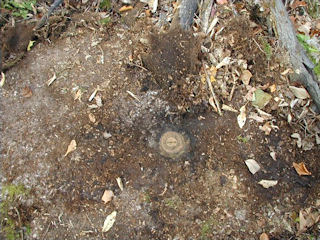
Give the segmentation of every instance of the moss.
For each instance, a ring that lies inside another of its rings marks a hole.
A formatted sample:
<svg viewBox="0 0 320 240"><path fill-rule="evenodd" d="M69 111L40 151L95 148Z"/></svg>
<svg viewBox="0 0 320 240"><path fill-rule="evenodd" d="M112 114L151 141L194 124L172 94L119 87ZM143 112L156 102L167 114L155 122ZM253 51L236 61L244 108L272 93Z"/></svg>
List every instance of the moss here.
<svg viewBox="0 0 320 240"><path fill-rule="evenodd" d="M5 234L7 239L12 240L20 238L21 233L23 228L20 217L18 212L19 202L20 198L29 194L29 190L25 188L22 184L14 185L15 184L11 184L3 186L1 193L0 213L1 213L0 219L1 225L1 231ZM17 215L17 217L14 216ZM30 231L30 226L29 229Z"/></svg>

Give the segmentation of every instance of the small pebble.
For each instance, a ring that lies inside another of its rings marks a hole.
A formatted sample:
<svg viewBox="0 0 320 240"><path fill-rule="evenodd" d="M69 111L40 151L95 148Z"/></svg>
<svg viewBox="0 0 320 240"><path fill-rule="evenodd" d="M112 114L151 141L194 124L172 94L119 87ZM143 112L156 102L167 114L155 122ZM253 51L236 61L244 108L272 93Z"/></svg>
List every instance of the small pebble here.
<svg viewBox="0 0 320 240"><path fill-rule="evenodd" d="M110 133L106 132L103 133L103 138L105 139L109 139L112 135Z"/></svg>

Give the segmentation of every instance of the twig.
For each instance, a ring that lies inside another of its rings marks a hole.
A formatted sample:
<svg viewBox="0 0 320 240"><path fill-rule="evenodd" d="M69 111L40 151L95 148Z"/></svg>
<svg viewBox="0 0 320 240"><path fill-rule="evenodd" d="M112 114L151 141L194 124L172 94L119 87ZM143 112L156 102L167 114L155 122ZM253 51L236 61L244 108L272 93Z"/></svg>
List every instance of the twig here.
<svg viewBox="0 0 320 240"><path fill-rule="evenodd" d="M255 39L253 37L253 40L257 46L260 51L265 54L266 54L262 49Z"/></svg>
<svg viewBox="0 0 320 240"><path fill-rule="evenodd" d="M99 8L101 3L101 0L98 0L97 5L95 11L95 12L99 12Z"/></svg>
<svg viewBox="0 0 320 240"><path fill-rule="evenodd" d="M235 89L236 84L236 80L234 76L235 75L232 75L234 82L233 80L233 85L229 96L228 99L228 101L231 101L232 100Z"/></svg>
<svg viewBox="0 0 320 240"><path fill-rule="evenodd" d="M210 91L215 102L219 115L222 116L221 110L220 107L219 102L215 94L211 83L210 78L206 70L206 67L204 63L203 62L203 66L206 77L207 83Z"/></svg>
<svg viewBox="0 0 320 240"><path fill-rule="evenodd" d="M127 93L133 98L139 102L141 102L139 98L134 94L130 91L128 90L127 89Z"/></svg>
<svg viewBox="0 0 320 240"><path fill-rule="evenodd" d="M133 63L129 63L129 65L137 67L143 69L144 71L148 71L149 70L140 65Z"/></svg>
<svg viewBox="0 0 320 240"><path fill-rule="evenodd" d="M49 222L48 226L45 232L42 237L42 240L44 240L48 232L51 225L51 222Z"/></svg>
<svg viewBox="0 0 320 240"><path fill-rule="evenodd" d="M18 218L19 224L21 227L22 224L19 212L17 208L15 206L14 209L16 211Z"/></svg>
<svg viewBox="0 0 320 240"><path fill-rule="evenodd" d="M101 64L104 64L104 53L102 48L99 44L98 46L101 52L101 55L100 60Z"/></svg>
<svg viewBox="0 0 320 240"><path fill-rule="evenodd" d="M55 0L49 9L47 13L43 15L43 16L39 22L35 27L34 30L38 30L39 29L43 26L44 26L48 19L52 13L63 1L64 0Z"/></svg>

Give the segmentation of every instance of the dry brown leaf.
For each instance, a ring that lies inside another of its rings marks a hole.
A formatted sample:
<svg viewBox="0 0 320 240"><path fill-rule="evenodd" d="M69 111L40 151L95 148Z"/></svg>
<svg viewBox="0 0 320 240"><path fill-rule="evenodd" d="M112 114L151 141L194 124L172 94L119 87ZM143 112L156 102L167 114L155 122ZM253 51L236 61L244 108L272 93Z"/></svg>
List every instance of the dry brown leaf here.
<svg viewBox="0 0 320 240"><path fill-rule="evenodd" d="M94 115L95 114L89 113L88 117L89 117L90 122L95 123L96 121L96 119Z"/></svg>
<svg viewBox="0 0 320 240"><path fill-rule="evenodd" d="M151 10L149 9L145 11L145 13L147 17L151 17L152 15Z"/></svg>
<svg viewBox="0 0 320 240"><path fill-rule="evenodd" d="M266 233L262 233L259 238L259 240L269 240L269 238L267 234Z"/></svg>
<svg viewBox="0 0 320 240"><path fill-rule="evenodd" d="M76 150L77 145L75 140L72 140L69 145L67 150L64 156L65 157L70 153Z"/></svg>
<svg viewBox="0 0 320 240"><path fill-rule="evenodd" d="M121 191L125 190L124 189L122 181L120 177L116 178L117 183Z"/></svg>
<svg viewBox="0 0 320 240"><path fill-rule="evenodd" d="M133 9L133 7L131 6L124 6L120 8L119 11L120 13L128 11Z"/></svg>
<svg viewBox="0 0 320 240"><path fill-rule="evenodd" d="M294 3L290 6L294 9L298 7L303 7L307 6L307 3L304 1L303 1L298 0L294 1Z"/></svg>
<svg viewBox="0 0 320 240"><path fill-rule="evenodd" d="M318 211L314 211L310 208L308 208L304 210L300 210L299 214L299 218L298 233L297 233L298 235L304 232L309 228L316 224L320 219L320 214Z"/></svg>
<svg viewBox="0 0 320 240"><path fill-rule="evenodd" d="M76 93L74 97L75 102L77 100L79 100L81 103L82 92L80 88Z"/></svg>
<svg viewBox="0 0 320 240"><path fill-rule="evenodd" d="M276 185L277 185L278 181L276 180L262 180L257 183L261 185L265 188L267 188L272 187Z"/></svg>
<svg viewBox="0 0 320 240"><path fill-rule="evenodd" d="M300 88L292 86L289 86L289 88L293 93L295 96L296 97L300 99L305 99L310 98L309 94L305 88L301 87Z"/></svg>
<svg viewBox="0 0 320 240"><path fill-rule="evenodd" d="M229 111L237 113L239 111L230 106L223 104L222 105L222 110L227 111Z"/></svg>
<svg viewBox="0 0 320 240"><path fill-rule="evenodd" d="M243 105L240 109L240 113L237 117L237 121L240 128L242 129L245 124L246 120L246 105Z"/></svg>
<svg viewBox="0 0 320 240"><path fill-rule="evenodd" d="M105 190L103 195L102 197L102 201L104 201L106 203L110 202L114 196L114 195L113 191L109 190Z"/></svg>
<svg viewBox="0 0 320 240"><path fill-rule="evenodd" d="M259 129L265 132L266 135L269 135L272 129L272 128L270 124L270 122L266 122L263 126L259 126Z"/></svg>
<svg viewBox="0 0 320 240"><path fill-rule="evenodd" d="M260 170L261 168L257 162L253 159L247 159L246 161L245 159L245 164L246 164L249 170L252 174L254 174Z"/></svg>
<svg viewBox="0 0 320 240"><path fill-rule="evenodd" d="M248 70L244 70L241 75L240 78L240 79L245 85L249 85L250 81L250 80L252 76L251 72Z"/></svg>
<svg viewBox="0 0 320 240"><path fill-rule="evenodd" d="M217 0L217 4L221 5L229 3L228 2L228 0Z"/></svg>
<svg viewBox="0 0 320 240"><path fill-rule="evenodd" d="M296 164L298 163L293 162L293 166L298 174L301 176L310 175L312 175L311 172L308 171L304 163L303 162Z"/></svg>
<svg viewBox="0 0 320 240"><path fill-rule="evenodd" d="M275 92L276 90L276 84L274 84L269 87L271 93Z"/></svg>
<svg viewBox="0 0 320 240"><path fill-rule="evenodd" d="M117 212L115 211L112 212L112 213L107 216L104 222L103 229L102 227L102 232L106 232L110 230L112 227L116 219Z"/></svg>
<svg viewBox="0 0 320 240"><path fill-rule="evenodd" d="M4 87L3 86L5 82L5 78L6 79L5 75L2 71L1 74L1 78L0 83L0 87Z"/></svg>
<svg viewBox="0 0 320 240"><path fill-rule="evenodd" d="M29 86L25 86L22 90L22 96L26 98L28 98L32 96L33 94L31 88Z"/></svg>

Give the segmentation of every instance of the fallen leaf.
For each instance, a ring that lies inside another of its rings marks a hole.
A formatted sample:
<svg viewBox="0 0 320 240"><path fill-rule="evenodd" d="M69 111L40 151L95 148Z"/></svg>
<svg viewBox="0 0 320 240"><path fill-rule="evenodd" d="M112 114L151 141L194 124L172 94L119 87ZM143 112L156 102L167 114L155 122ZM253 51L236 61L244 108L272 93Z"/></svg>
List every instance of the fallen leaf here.
<svg viewBox="0 0 320 240"><path fill-rule="evenodd" d="M258 89L253 93L252 105L260 109L263 109L269 102L272 98L273 97L269 94L260 89Z"/></svg>
<svg viewBox="0 0 320 240"><path fill-rule="evenodd" d="M241 129L245 124L246 120L246 105L242 106L240 109L240 113L237 117L238 124Z"/></svg>
<svg viewBox="0 0 320 240"><path fill-rule="evenodd" d="M311 172L308 171L304 163L303 162L296 164L298 163L293 162L293 167L294 167L296 171L300 176L311 175Z"/></svg>
<svg viewBox="0 0 320 240"><path fill-rule="evenodd" d="M305 36L308 36L310 32L312 25L311 21L306 21L305 23L299 26L297 30L300 32L304 33Z"/></svg>
<svg viewBox="0 0 320 240"><path fill-rule="evenodd" d="M102 227L102 232L106 232L110 230L112 227L116 219L117 212L115 211L112 212L112 213L107 216L104 222L103 229Z"/></svg>
<svg viewBox="0 0 320 240"><path fill-rule="evenodd" d="M209 72L210 76L211 76L215 78L217 72L217 68L215 66L211 66L209 70Z"/></svg>
<svg viewBox="0 0 320 240"><path fill-rule="evenodd" d="M79 100L81 103L81 99L82 95L83 94L81 89L78 89L74 97L74 101Z"/></svg>
<svg viewBox="0 0 320 240"><path fill-rule="evenodd" d="M282 74L280 75L287 75L288 73L292 73L293 72L292 69L289 68L284 71L280 73Z"/></svg>
<svg viewBox="0 0 320 240"><path fill-rule="evenodd" d="M302 141L300 135L298 133L294 133L290 136L293 138L297 139L297 144L298 148L301 148L302 146Z"/></svg>
<svg viewBox="0 0 320 240"><path fill-rule="evenodd" d="M269 88L271 93L275 92L277 88L275 84L271 85Z"/></svg>
<svg viewBox="0 0 320 240"><path fill-rule="evenodd" d="M265 134L268 135L271 133L272 128L270 122L266 122L263 126L259 126L259 129L263 131L264 131Z"/></svg>
<svg viewBox="0 0 320 240"><path fill-rule="evenodd" d="M216 69L218 69L222 67L230 64L231 60L231 58L229 57L225 57L216 67Z"/></svg>
<svg viewBox="0 0 320 240"><path fill-rule="evenodd" d="M102 107L103 103L102 105L102 100L100 96L96 96L95 98L96 102L96 104L98 107Z"/></svg>
<svg viewBox="0 0 320 240"><path fill-rule="evenodd" d="M302 7L307 6L307 3L304 1L296 0L296 2L295 0L291 6L293 9L297 8L298 7Z"/></svg>
<svg viewBox="0 0 320 240"><path fill-rule="evenodd" d="M120 177L116 178L117 183L121 191L125 190L124 189L122 181Z"/></svg>
<svg viewBox="0 0 320 240"><path fill-rule="evenodd" d="M300 88L292 86L289 86L289 88L296 97L300 99L306 99L310 97L308 93L305 88Z"/></svg>
<svg viewBox="0 0 320 240"><path fill-rule="evenodd" d="M276 153L274 152L270 152L270 155L274 161L278 160L276 158Z"/></svg>
<svg viewBox="0 0 320 240"><path fill-rule="evenodd" d="M244 70L240 76L240 80L246 85L249 85L250 81L250 80L252 76L251 72L248 70Z"/></svg>
<svg viewBox="0 0 320 240"><path fill-rule="evenodd" d="M52 77L47 81L47 85L50 86L57 78L56 79L56 74L54 73L53 77Z"/></svg>
<svg viewBox="0 0 320 240"><path fill-rule="evenodd" d="M22 96L26 98L28 98L32 96L33 94L31 88L29 86L25 86L22 90Z"/></svg>
<svg viewBox="0 0 320 240"><path fill-rule="evenodd" d="M147 17L151 17L152 16L151 11L150 9L146 10L145 9L145 13Z"/></svg>
<svg viewBox="0 0 320 240"><path fill-rule="evenodd" d="M236 113L239 111L227 105L223 104L222 104L222 110L227 111L235 112Z"/></svg>
<svg viewBox="0 0 320 240"><path fill-rule="evenodd" d="M244 99L248 101L252 101L253 99L254 92L256 91L256 88L252 87L249 85L247 86L246 86L248 90L248 92L245 96Z"/></svg>
<svg viewBox="0 0 320 240"><path fill-rule="evenodd" d="M76 150L77 145L75 140L72 140L70 143L64 156L65 157L70 153Z"/></svg>
<svg viewBox="0 0 320 240"><path fill-rule="evenodd" d="M262 110L257 108L256 111L257 109L257 111L260 115L262 117L266 120L271 120L273 117L271 114L267 113Z"/></svg>
<svg viewBox="0 0 320 240"><path fill-rule="evenodd" d="M103 136L104 139L108 139L113 136L109 133L108 132L104 132L103 135Z"/></svg>
<svg viewBox="0 0 320 240"><path fill-rule="evenodd" d="M119 11L121 13L132 10L134 8L131 6L124 6L120 8Z"/></svg>
<svg viewBox="0 0 320 240"><path fill-rule="evenodd" d="M217 4L221 5L229 3L228 2L228 0L217 0Z"/></svg>
<svg viewBox="0 0 320 240"><path fill-rule="evenodd" d="M114 195L113 191L109 190L105 190L103 195L102 197L102 201L104 201L106 203L110 202L114 196Z"/></svg>
<svg viewBox="0 0 320 240"><path fill-rule="evenodd" d="M312 138L306 138L302 140L302 148L304 151L308 151L312 149L314 146L313 140L314 141Z"/></svg>
<svg viewBox="0 0 320 240"><path fill-rule="evenodd" d="M36 41L32 41L30 40L27 47L27 51L30 51Z"/></svg>
<svg viewBox="0 0 320 240"><path fill-rule="evenodd" d="M298 231L297 235L299 235L304 232L309 228L316 224L320 219L320 215L319 211L315 211L310 208L308 208L304 210L300 210L299 215L299 220Z"/></svg>
<svg viewBox="0 0 320 240"><path fill-rule="evenodd" d="M0 87L4 87L3 86L5 82L5 74L2 72L1 71L1 76Z"/></svg>
<svg viewBox="0 0 320 240"><path fill-rule="evenodd" d="M269 240L269 238L267 234L266 233L262 233L259 238L259 240Z"/></svg>
<svg viewBox="0 0 320 240"><path fill-rule="evenodd" d="M260 116L256 113L252 112L250 112L249 117L249 118L254 120L260 123L262 123L266 120L264 118Z"/></svg>
<svg viewBox="0 0 320 240"><path fill-rule="evenodd" d="M278 181L276 180L260 180L262 181L257 182L265 188L273 187L273 186L277 185Z"/></svg>
<svg viewBox="0 0 320 240"><path fill-rule="evenodd" d="M90 122L95 123L96 121L96 119L94 115L95 114L89 113L88 117L89 117Z"/></svg>
<svg viewBox="0 0 320 240"><path fill-rule="evenodd" d="M245 164L246 164L249 170L252 174L254 174L260 170L261 169L258 163L253 159L247 159L246 161L245 159Z"/></svg>
<svg viewBox="0 0 320 240"><path fill-rule="evenodd" d="M292 115L289 113L287 117L287 120L289 124L292 122Z"/></svg>
<svg viewBox="0 0 320 240"><path fill-rule="evenodd" d="M319 138L318 134L315 135L316 139L316 144L319 145L320 145L320 136Z"/></svg>

